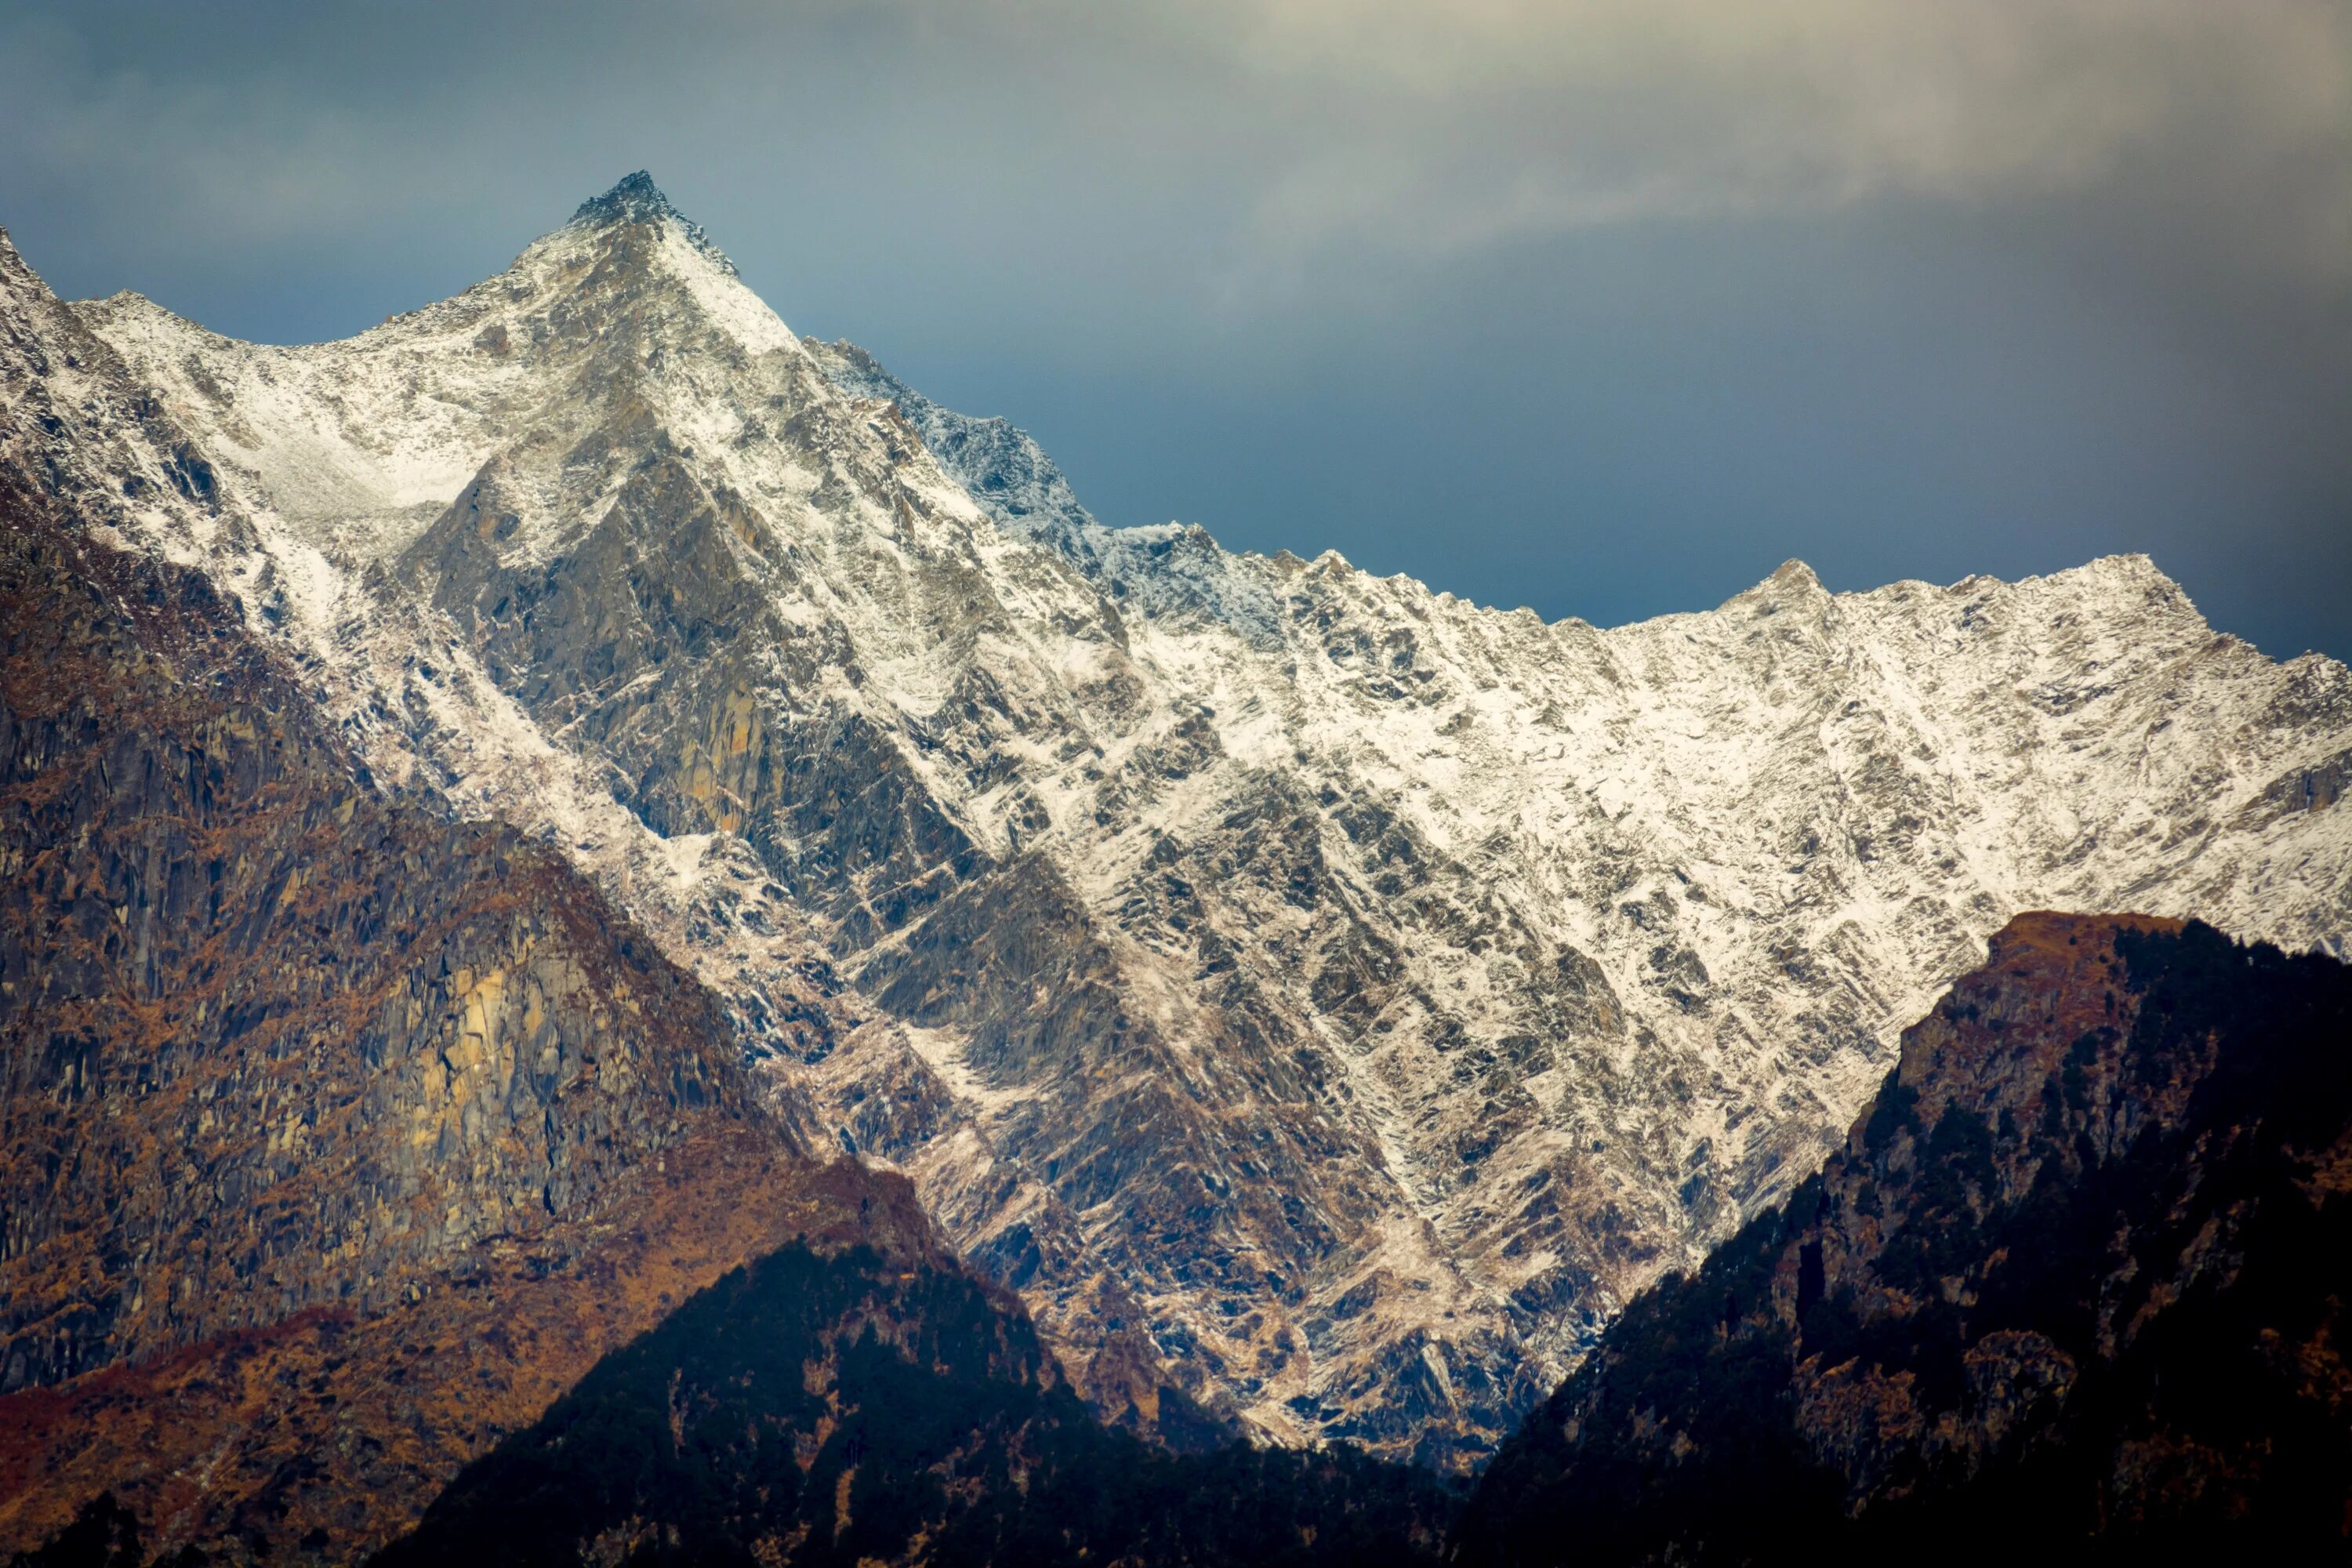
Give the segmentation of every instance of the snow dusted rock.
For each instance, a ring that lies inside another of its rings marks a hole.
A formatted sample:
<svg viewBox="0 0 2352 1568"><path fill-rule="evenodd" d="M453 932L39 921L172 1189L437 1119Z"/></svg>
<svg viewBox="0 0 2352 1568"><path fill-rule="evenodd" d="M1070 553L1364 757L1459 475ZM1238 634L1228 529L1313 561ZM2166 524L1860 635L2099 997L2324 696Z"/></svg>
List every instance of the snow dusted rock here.
<svg viewBox="0 0 2352 1568"><path fill-rule="evenodd" d="M202 496L94 444L68 458L168 488L121 521L126 536L206 563L300 654L379 777L559 841L729 1003L782 1102L814 1131L905 1169L958 1243L1023 1294L1097 1402L1149 1426L1166 1380L1288 1442L1339 1436L1442 1463L1475 1459L1554 1384L1633 1290L1699 1253L1819 1163L1892 1060L1897 1033L2024 907L2191 912L2241 935L2341 950L2352 922L2352 676L2315 655L2278 665L2210 628L2147 560L2117 557L2046 578L1831 595L1797 563L1717 609L1609 630L1491 610L1343 562L1228 554L1198 529L1103 527L1026 435L932 406L854 347L797 339L649 184L633 176L478 289L344 342L276 349L225 341L132 296L77 307L214 476ZM26 334L56 306L21 268L5 281Z"/></svg>

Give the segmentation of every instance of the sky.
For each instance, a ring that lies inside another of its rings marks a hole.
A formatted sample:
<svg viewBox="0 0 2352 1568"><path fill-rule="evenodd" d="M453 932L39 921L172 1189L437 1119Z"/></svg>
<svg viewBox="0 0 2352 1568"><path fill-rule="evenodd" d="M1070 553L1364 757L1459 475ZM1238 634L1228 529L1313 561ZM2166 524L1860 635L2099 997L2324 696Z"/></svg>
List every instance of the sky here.
<svg viewBox="0 0 2352 1568"><path fill-rule="evenodd" d="M645 167L797 331L856 340L940 403L1028 427L1106 522L1199 522L1233 548L1343 555L1485 602L1609 624L1715 604L1801 557L1834 589L2053 571L2116 551L2150 553L2215 624L2273 654L2352 657L2352 4L2326 0L878 0L865 4L274 5L227 0L14 0L0 15L0 224L61 294L135 289L221 332L273 342L342 336L478 281L624 174Z"/></svg>

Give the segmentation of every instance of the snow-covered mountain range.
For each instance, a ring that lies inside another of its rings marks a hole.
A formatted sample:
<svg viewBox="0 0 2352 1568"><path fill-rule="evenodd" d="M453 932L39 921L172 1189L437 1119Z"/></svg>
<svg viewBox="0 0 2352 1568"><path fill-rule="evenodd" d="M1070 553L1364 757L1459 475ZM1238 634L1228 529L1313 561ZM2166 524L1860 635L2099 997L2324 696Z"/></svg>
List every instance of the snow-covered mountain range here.
<svg viewBox="0 0 2352 1568"><path fill-rule="evenodd" d="M483 285L345 342L280 349L225 340L135 295L64 307L0 241L0 374L16 447L81 499L109 541L202 565L264 626L355 741L378 782L558 842L723 1000L781 1103L808 1132L907 1170L949 1235L1026 1299L1083 1389L1147 1426L1168 1382L1286 1442L1340 1436L1442 1463L1475 1459L1553 1384L1633 1290L1698 1255L1817 1165L1891 1064L1897 1035L2021 909L2139 910L2340 954L2352 930L2352 675L2318 655L2278 664L2208 626L2147 559L2115 557L2044 578L1831 594L1795 562L1717 609L1611 629L1486 608L1341 560L1229 554L1197 527L1106 528L1020 430L935 407L854 346L796 337L643 176L631 176Z"/></svg>

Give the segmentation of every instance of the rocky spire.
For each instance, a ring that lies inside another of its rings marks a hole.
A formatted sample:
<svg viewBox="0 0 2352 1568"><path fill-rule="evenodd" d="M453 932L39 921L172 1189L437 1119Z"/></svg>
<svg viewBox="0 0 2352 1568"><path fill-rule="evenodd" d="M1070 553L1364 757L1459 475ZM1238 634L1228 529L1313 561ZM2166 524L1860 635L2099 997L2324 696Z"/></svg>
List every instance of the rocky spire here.
<svg viewBox="0 0 2352 1568"><path fill-rule="evenodd" d="M572 225L598 227L625 223L656 224L673 219L679 225L688 240L733 276L734 265L709 239L702 226L688 218L672 205L644 169L627 174L609 190L579 205L571 221Z"/></svg>
<svg viewBox="0 0 2352 1568"><path fill-rule="evenodd" d="M648 222L666 217L682 217L651 180L648 172L641 170L626 175L604 194L583 202L574 212L573 223Z"/></svg>

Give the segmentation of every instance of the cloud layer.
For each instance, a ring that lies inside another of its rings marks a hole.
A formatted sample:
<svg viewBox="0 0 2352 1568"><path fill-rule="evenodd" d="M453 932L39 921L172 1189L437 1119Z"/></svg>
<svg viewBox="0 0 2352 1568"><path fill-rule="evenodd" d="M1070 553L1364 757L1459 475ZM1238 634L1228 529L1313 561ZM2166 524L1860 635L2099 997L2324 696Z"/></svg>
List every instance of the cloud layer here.
<svg viewBox="0 0 2352 1568"><path fill-rule="evenodd" d="M1833 206L1896 194L1975 200L2082 188L2111 175L2131 156L2188 140L2256 161L2341 153L2352 98L2352 29L2341 6L2263 0L2220 7L2205 0L2066 0L2054 4L1802 0L1748 5L1712 0L1570 0L1565 4L1409 5L1400 0L1271 0L1236 11L1237 62L1297 90L1310 105L1348 107L1346 135L1304 135L1261 202L1274 228L1373 233L1403 245L1477 246L1517 232L1640 219ZM2293 239L2335 265L2344 265L2342 185L2284 218L2313 226Z"/></svg>

